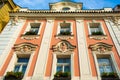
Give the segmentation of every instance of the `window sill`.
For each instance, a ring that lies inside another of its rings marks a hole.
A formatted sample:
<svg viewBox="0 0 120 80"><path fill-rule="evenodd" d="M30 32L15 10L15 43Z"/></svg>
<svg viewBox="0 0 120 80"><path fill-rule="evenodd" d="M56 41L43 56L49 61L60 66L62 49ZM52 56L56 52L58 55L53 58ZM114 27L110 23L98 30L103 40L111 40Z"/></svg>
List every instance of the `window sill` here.
<svg viewBox="0 0 120 80"><path fill-rule="evenodd" d="M56 38L64 40L71 39L73 39L74 35L62 35L58 34L60 35L55 35Z"/></svg>
<svg viewBox="0 0 120 80"><path fill-rule="evenodd" d="M100 40L107 39L107 35L89 35L89 36L91 39Z"/></svg>
<svg viewBox="0 0 120 80"><path fill-rule="evenodd" d="M40 35L26 35L25 34L21 35L22 40L23 39L30 40L34 39L38 39Z"/></svg>

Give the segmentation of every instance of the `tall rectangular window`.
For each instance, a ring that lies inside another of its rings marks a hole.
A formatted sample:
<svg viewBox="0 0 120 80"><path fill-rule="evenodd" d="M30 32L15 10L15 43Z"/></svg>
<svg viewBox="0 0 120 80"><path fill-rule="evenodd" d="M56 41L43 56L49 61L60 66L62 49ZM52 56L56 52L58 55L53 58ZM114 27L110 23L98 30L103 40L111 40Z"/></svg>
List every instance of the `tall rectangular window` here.
<svg viewBox="0 0 120 80"><path fill-rule="evenodd" d="M105 73L103 72L108 73L113 72L113 70L111 62L109 58L98 58L98 60L97 58L98 62L100 73Z"/></svg>
<svg viewBox="0 0 120 80"><path fill-rule="evenodd" d="M30 30L25 33L25 35L37 35L39 31L40 25L40 23L30 23Z"/></svg>
<svg viewBox="0 0 120 80"><path fill-rule="evenodd" d="M71 71L70 62L71 64L70 58L57 58L57 72L61 71L64 72L70 72Z"/></svg>
<svg viewBox="0 0 120 80"><path fill-rule="evenodd" d="M14 68L14 72L23 72L24 75L25 72L27 67L28 61L29 63L29 58L19 58L17 59L17 63L16 63Z"/></svg>
<svg viewBox="0 0 120 80"><path fill-rule="evenodd" d="M90 29L91 36L92 35L103 35L103 31L101 27L100 23L89 23L90 27L89 25Z"/></svg>

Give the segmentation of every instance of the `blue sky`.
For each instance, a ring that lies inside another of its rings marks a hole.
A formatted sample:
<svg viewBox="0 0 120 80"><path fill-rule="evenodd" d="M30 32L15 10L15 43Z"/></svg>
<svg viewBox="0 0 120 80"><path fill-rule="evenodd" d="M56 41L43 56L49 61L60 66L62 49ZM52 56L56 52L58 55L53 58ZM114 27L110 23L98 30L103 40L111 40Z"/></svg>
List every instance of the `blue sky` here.
<svg viewBox="0 0 120 80"><path fill-rule="evenodd" d="M110 7L114 8L116 5L120 4L120 0L74 0L74 2L82 2L83 4L83 8L86 9L101 9L105 7L108 7L106 8ZM28 8L31 9L49 9L49 3L58 2L62 0L13 0L16 4L22 7Z"/></svg>

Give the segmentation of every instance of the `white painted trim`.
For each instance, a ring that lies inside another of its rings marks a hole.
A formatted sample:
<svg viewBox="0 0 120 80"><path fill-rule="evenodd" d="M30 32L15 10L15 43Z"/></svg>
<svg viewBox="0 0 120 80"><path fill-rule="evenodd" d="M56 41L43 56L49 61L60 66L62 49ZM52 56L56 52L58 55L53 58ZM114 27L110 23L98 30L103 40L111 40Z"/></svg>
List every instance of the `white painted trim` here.
<svg viewBox="0 0 120 80"><path fill-rule="evenodd" d="M57 59L56 54L52 53L53 54L53 58L52 69L50 80L52 80L54 77L55 72L56 74L56 67Z"/></svg>
<svg viewBox="0 0 120 80"><path fill-rule="evenodd" d="M102 21L101 23L100 21L100 26L104 35L106 35L103 25Z"/></svg>
<svg viewBox="0 0 120 80"><path fill-rule="evenodd" d="M100 71L99 68L97 59L96 52L93 51L92 53L95 61L96 68L97 72L98 80L101 80L100 72L98 71Z"/></svg>
<svg viewBox="0 0 120 80"><path fill-rule="evenodd" d="M74 79L75 75L74 77L74 68L75 70L74 65L74 53L72 53L71 56L71 79Z"/></svg>
<svg viewBox="0 0 120 80"><path fill-rule="evenodd" d="M115 71L118 75L120 79L120 71L116 62L114 55L113 56L114 52L113 54L112 50L110 55L112 60L112 64L115 66L113 66L115 69Z"/></svg>
<svg viewBox="0 0 120 80"><path fill-rule="evenodd" d="M11 59L7 68L4 74L5 76L8 71L13 71L14 70L15 62L17 61L17 57L15 53L13 53L13 55Z"/></svg>

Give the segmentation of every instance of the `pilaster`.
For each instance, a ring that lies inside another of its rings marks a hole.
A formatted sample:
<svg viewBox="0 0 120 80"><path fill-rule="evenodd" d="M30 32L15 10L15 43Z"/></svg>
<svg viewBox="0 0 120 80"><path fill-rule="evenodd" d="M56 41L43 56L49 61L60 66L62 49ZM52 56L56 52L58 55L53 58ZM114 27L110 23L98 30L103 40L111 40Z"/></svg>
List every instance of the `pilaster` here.
<svg viewBox="0 0 120 80"><path fill-rule="evenodd" d="M88 56L88 53L87 49L88 51L86 44L87 46L86 41L84 29L84 20L80 19L76 19L77 34L78 42L78 48L79 58L80 70L81 76L80 74L81 80L91 80L92 76L90 65L90 64Z"/></svg>
<svg viewBox="0 0 120 80"><path fill-rule="evenodd" d="M41 45L38 56L37 60L36 65L32 79L33 80L44 80L45 74L44 76L46 67L48 55L50 47L50 45L52 34L53 27L54 19L47 19L47 22L43 37Z"/></svg>

